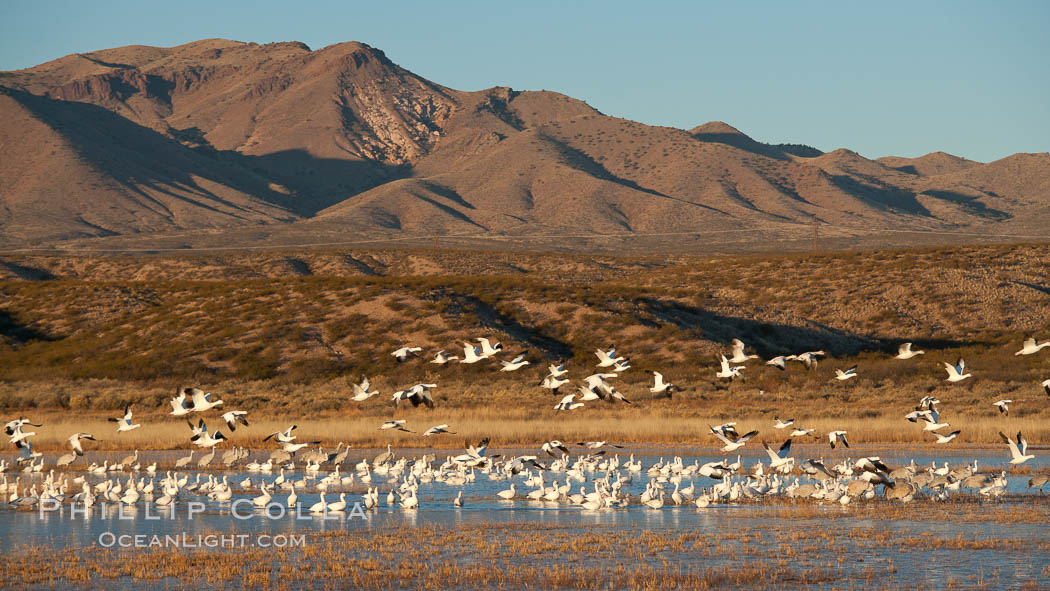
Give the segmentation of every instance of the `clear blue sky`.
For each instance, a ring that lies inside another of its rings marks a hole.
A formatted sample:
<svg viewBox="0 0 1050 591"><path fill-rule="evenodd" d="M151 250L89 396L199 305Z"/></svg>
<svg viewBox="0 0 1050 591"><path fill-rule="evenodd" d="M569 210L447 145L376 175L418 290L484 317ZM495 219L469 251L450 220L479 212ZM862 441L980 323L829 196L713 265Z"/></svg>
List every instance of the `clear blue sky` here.
<svg viewBox="0 0 1050 591"><path fill-rule="evenodd" d="M210 36L257 42L300 40L316 49L335 42L357 39L384 50L393 61L437 83L469 91L503 84L518 89L552 89L583 100L607 114L653 124L688 128L710 120L723 120L762 141L806 143L827 150L845 146L869 157L889 155L917 156L938 149L985 162L1014 153L1050 151L1050 2L1038 0L993 2L685 2L448 2L254 1L54 1L0 0L0 69L23 68L68 54L131 44L170 46Z"/></svg>

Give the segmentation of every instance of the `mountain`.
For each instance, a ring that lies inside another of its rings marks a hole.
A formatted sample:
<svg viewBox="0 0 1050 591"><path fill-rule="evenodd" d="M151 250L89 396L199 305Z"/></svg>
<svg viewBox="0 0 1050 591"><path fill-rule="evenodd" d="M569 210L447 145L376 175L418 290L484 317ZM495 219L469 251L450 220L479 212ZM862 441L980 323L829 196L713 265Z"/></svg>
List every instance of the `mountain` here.
<svg viewBox="0 0 1050 591"><path fill-rule="evenodd" d="M938 152L914 159L891 157L870 160L844 148L826 153L802 144L765 144L720 121L686 130L652 126L604 115L581 101L553 92L494 88L469 92L442 87L394 64L378 49L350 41L314 50L299 42L260 44L210 39L170 48L134 46L70 55L29 69L0 73L0 241L4 246L101 244L188 247L212 244L304 243L314 239L400 240L440 236L558 243L570 250L587 250L587 236L655 237L693 234L703 240L735 235L751 242L758 231L773 249L776 238L805 236L818 223L825 236L892 235L902 230L1024 237L1050 237L1050 231L1031 221L1050 209L1050 154L1019 154L986 165Z"/></svg>

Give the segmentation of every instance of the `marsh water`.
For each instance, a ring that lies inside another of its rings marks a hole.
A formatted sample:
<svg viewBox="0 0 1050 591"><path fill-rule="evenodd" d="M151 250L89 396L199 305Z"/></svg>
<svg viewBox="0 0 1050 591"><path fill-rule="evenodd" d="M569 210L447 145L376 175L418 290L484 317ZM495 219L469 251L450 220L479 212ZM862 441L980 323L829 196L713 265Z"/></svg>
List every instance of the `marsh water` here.
<svg viewBox="0 0 1050 591"><path fill-rule="evenodd" d="M835 567L848 570L884 569L897 584L942 588L950 580L977 585L989 581L1010 589L1034 580L1046 583L1050 570L1050 552L1024 550L1024 542L1050 539L1050 524L1027 522L1015 523L923 518L923 501L913 503L915 515L900 519L874 519L860 515L857 507L812 501L818 512L768 514L756 512L756 506L747 502L719 504L700 510L691 502L675 507L670 501L658 510L634 504L624 508L589 511L570 504L527 500L524 495L536 487L524 485L525 473L498 482L482 475L462 486L451 486L435 481L419 486L419 509L409 510L387 504L387 493L400 483L376 474L370 484L334 485L325 493L325 501L334 502L343 491L352 507L369 485L380 489L378 507L313 516L305 509L321 499L313 484L328 471L323 470L304 488L298 490L300 510L286 510L287 491L276 490L269 510L253 508L249 500L259 495L259 484L274 481L280 474L210 468L206 470L188 469L192 481L198 473L226 479L235 488L232 500L222 502L181 492L174 507L158 508L141 501L132 507L100 502L87 511L71 512L68 504L57 511L0 509L0 551L27 546L47 547L59 552L90 546L117 547L166 536L176 537L187 552L208 548L208 535L243 536L249 546L259 543L257 534L267 534L270 545L279 546L295 536L343 531L352 536L380 536L404 527L460 527L527 524L579 532L698 532L717 541L728 531L748 531L749 536L728 543L775 551L790 531L833 529L843 543L856 544L856 551ZM1006 454L998 449L958 448L931 455L920 450L887 448L873 452L893 468L914 460L918 466L962 466L976 459L983 470L1007 469ZM631 452L644 466L623 489L636 499L649 479L644 470L658 460L681 456L685 464L718 461L727 456L707 450L636 449L615 451L625 460ZM906 554L899 548L856 542L875 536L908 536L942 540L1008 539L1015 546L961 550L929 545ZM1040 491L1028 488L1029 474L1008 475L1007 494L999 499L974 500L973 508L1046 502ZM379 450L352 450L341 472L349 476L358 460L373 458ZM766 456L763 451L741 450L742 475ZM824 448L811 453L830 464L859 454L832 452ZM168 462L185 452L140 453L142 465L157 460ZM689 552L661 557L688 569L700 560ZM164 588L164 583L108 581L104 587ZM716 481L698 476L681 482L683 489L693 482L698 492ZM572 492L593 490L592 481L605 475L595 471L586 483L572 482ZM512 501L497 499L496 492L507 488L514 481L519 495ZM43 481L45 474L18 474L24 487ZM703 566L733 565L733 558L704 557ZM85 476L89 484L102 480L102 475L69 472L61 476ZM565 483L565 473L550 473L544 482ZM88 460L117 459L127 454L99 453ZM404 450L397 452L411 459L428 450ZM304 471L285 472L289 480L302 480ZM452 499L463 490L463 507L453 507ZM108 473L108 477L126 481L130 473ZM252 459L264 459L269 453L257 450ZM1043 470L1041 458L1035 459L1031 468ZM251 488L239 488L243 479L251 479ZM952 493L976 499L976 492ZM436 466L445 459L439 450ZM796 455L808 458L805 448ZM165 475L158 469L157 481Z"/></svg>

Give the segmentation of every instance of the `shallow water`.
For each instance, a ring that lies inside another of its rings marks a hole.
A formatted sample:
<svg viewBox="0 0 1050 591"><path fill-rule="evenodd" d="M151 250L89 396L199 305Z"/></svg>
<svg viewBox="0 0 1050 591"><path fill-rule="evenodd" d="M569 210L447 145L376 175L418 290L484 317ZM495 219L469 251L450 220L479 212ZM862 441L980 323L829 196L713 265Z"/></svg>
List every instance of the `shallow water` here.
<svg viewBox="0 0 1050 591"><path fill-rule="evenodd" d="M176 536L187 550L205 545L206 534L250 534L244 543L258 545L256 534L270 535L269 545L277 545L278 536L344 531L363 536L382 534L395 528L428 526L463 527L497 524L520 524L603 531L700 532L716 540L724 531L750 530L753 534L746 542L734 541L730 545L746 552L777 549L782 532L804 529L820 530L831 524L845 544L873 533L972 539L1046 540L1050 531L1046 524L924 520L919 502L913 520L829 519L753 516L754 504L715 505L699 511L690 503L656 510L634 504L627 508L588 511L568 504L525 500L524 474L497 482L478 472L476 481L461 487L435 482L420 485L418 510L406 510L386 504L387 493L398 484L376 474L369 486L356 479L351 487L333 486L324 496L329 503L338 499L338 491L347 491L347 501L356 502L367 486L380 487L379 508L317 517L304 509L321 498L312 485L299 492L300 512L284 512L286 490L274 494L270 516L246 502L259 494L259 483L273 481L280 473L253 473L240 469L208 472L188 469L190 475L226 477L236 489L232 501L220 502L181 492L176 506L164 510L141 502L132 509L99 503L86 513L71 514L68 505L57 511L0 509L0 551L27 545L60 549L90 546L121 546L118 536L141 536L147 545L153 536ZM846 563L811 564L812 568L836 568L848 572L874 568L891 570L897 584L942 587L949 578L969 585L991 580L1010 588L1050 572L1050 555L1001 550L917 548L906 554L901 550L859 545ZM938 450L937 456L923 450L886 448L844 453L821 446L799 447L792 453L800 459L823 456L829 465L849 456L878 455L893 468L914 459L919 466L948 462L953 468L977 460L982 469L1006 468L1006 455L997 449ZM674 456L666 449L617 450L624 461L632 450L645 466L623 489L636 499L649 479L644 470L662 457L668 461ZM983 501L989 505L1034 502L1037 494L1027 488L1028 475L1009 476L1008 499ZM680 450L685 464L722 460L726 455L703 450ZM686 570L700 563L695 555L687 553L661 557ZM744 474L757 461L767 459L763 450L740 450ZM358 460L375 456L376 449L352 453L340 471L349 476ZM186 452L154 452L139 454L143 465L156 459L167 461ZM739 565L738 557L704 557L704 567ZM519 495L514 501L499 500L494 493L508 488L514 481ZM682 480L683 488L694 482L698 491L716 481L703 477ZM21 475L23 485L42 481L44 474ZM134 589L163 588L163 582L135 583ZM463 489L465 507L455 508L450 501ZM838 518L853 507L826 506ZM565 474L550 474L546 483L565 483ZM589 473L586 491L593 490L592 479L604 476L602 472ZM236 488L245 477L253 480L250 490ZM306 473L298 469L285 476L298 481ZM103 476L86 474L89 483L99 482ZM1041 457L1028 465L1042 471ZM255 452L252 459L264 459L269 452ZM117 460L127 453L99 455ZM572 492L578 492L582 483L572 482ZM125 481L129 474L108 473ZM400 452L411 458L419 453L408 450ZM974 497L973 491L952 494ZM435 466L445 460L440 454Z"/></svg>

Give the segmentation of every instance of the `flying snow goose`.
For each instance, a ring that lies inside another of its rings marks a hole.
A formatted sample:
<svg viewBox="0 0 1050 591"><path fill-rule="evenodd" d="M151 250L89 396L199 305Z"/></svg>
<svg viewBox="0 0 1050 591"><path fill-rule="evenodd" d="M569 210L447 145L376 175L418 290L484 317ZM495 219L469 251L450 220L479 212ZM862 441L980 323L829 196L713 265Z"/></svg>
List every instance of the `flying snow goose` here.
<svg viewBox="0 0 1050 591"><path fill-rule="evenodd" d="M650 392L657 395L666 393L666 397L670 398L676 387L674 384L665 381L663 375L659 372L653 371L654 379L654 386L648 388Z"/></svg>
<svg viewBox="0 0 1050 591"><path fill-rule="evenodd" d="M459 363L464 364L472 364L487 358L481 354L481 349L469 343L464 343L464 353L463 358L459 359Z"/></svg>
<svg viewBox="0 0 1050 591"><path fill-rule="evenodd" d="M126 405L123 417L119 418L109 418L108 421L111 422L118 423L117 433L132 430L141 427L141 424L132 424L132 413L130 409L131 405Z"/></svg>
<svg viewBox="0 0 1050 591"><path fill-rule="evenodd" d="M814 428L808 428L796 427L789 436L792 437L796 437L811 436L817 438Z"/></svg>
<svg viewBox="0 0 1050 591"><path fill-rule="evenodd" d="M525 353L522 353L510 361L500 360L502 366L499 371L504 372L508 372L515 371L531 363L525 359Z"/></svg>
<svg viewBox="0 0 1050 591"><path fill-rule="evenodd" d="M490 344L489 338L480 338L474 339L481 344L481 356L485 358L491 357L499 353L503 350L501 343L497 341L494 345Z"/></svg>
<svg viewBox="0 0 1050 591"><path fill-rule="evenodd" d="M840 443L849 449L849 444L846 438L847 431L840 430L836 430L828 433L829 441L831 448L834 449L838 443Z"/></svg>
<svg viewBox="0 0 1050 591"><path fill-rule="evenodd" d="M615 347L612 347L607 351L600 349L596 350L594 354L598 357L599 361L596 367L610 367L618 363L627 360L623 357L617 357Z"/></svg>
<svg viewBox="0 0 1050 591"><path fill-rule="evenodd" d="M723 424L711 428L717 431L729 438L735 439L739 437L739 435L735 428L736 422L730 422Z"/></svg>
<svg viewBox="0 0 1050 591"><path fill-rule="evenodd" d="M725 380L732 380L736 378L743 378L741 371L745 367L741 366L730 366L729 361L724 354L719 356L720 366L720 370L716 372L716 377Z"/></svg>
<svg viewBox="0 0 1050 591"><path fill-rule="evenodd" d="M1050 347L1050 341L1037 344L1035 337L1029 337L1023 342L1022 349L1016 352L1014 356L1027 355L1032 355L1045 348Z"/></svg>
<svg viewBox="0 0 1050 591"><path fill-rule="evenodd" d="M549 376L557 378L563 376L568 372L565 368L565 364L556 365L550 364L548 367L549 372Z"/></svg>
<svg viewBox="0 0 1050 591"><path fill-rule="evenodd" d="M612 444L605 441L588 441L586 442L577 442L577 445L591 449L599 449L602 447L607 446L619 449L623 449L624 446L615 444Z"/></svg>
<svg viewBox="0 0 1050 591"><path fill-rule="evenodd" d="M581 402L574 402L575 394L573 393L565 396L559 403L554 406L554 409L558 411L570 411L585 406L585 403Z"/></svg>
<svg viewBox="0 0 1050 591"><path fill-rule="evenodd" d="M559 388L570 381L567 379L560 379L553 375L547 375L540 384L540 387L551 390L552 394L556 394Z"/></svg>
<svg viewBox="0 0 1050 591"><path fill-rule="evenodd" d="M391 355L400 363L407 361L410 356L417 356L422 351L422 347L404 346L392 352Z"/></svg>
<svg viewBox="0 0 1050 591"><path fill-rule="evenodd" d="M837 369L835 369L836 376L835 379L841 381L845 381L850 379L856 377L857 366L855 365L844 371Z"/></svg>
<svg viewBox="0 0 1050 591"><path fill-rule="evenodd" d="M76 456L84 456L84 451L81 444L81 440L87 439L88 440L97 441L92 435L85 433L75 433L67 439L73 451Z"/></svg>
<svg viewBox="0 0 1050 591"><path fill-rule="evenodd" d="M192 396L192 410L195 412L204 412L213 408L224 405L222 399L212 400L213 393L207 393L198 388L190 387L183 390Z"/></svg>
<svg viewBox="0 0 1050 591"><path fill-rule="evenodd" d="M758 430L754 430L739 437L731 439L722 433L723 432L709 426L710 432L725 444L722 449L722 451L729 452L736 450L742 447L752 438L758 434Z"/></svg>
<svg viewBox="0 0 1050 591"><path fill-rule="evenodd" d="M28 419L23 417L6 423L4 427L5 434L12 436L24 426L42 427L44 425L31 423Z"/></svg>
<svg viewBox="0 0 1050 591"><path fill-rule="evenodd" d="M249 426L246 417L248 411L235 410L226 412L221 415L222 420L226 423L231 432L235 431L238 423L246 427Z"/></svg>
<svg viewBox="0 0 1050 591"><path fill-rule="evenodd" d="M227 439L221 431L217 431L213 434L209 433L202 420L201 425L201 433L196 434L191 437L192 442L201 447L212 448L222 441Z"/></svg>
<svg viewBox="0 0 1050 591"><path fill-rule="evenodd" d="M811 351L796 355L789 356L785 359L798 361L804 364L807 369L812 369L817 366L819 358L825 356L826 352L822 350Z"/></svg>
<svg viewBox="0 0 1050 591"><path fill-rule="evenodd" d="M290 454L293 454L302 449L308 446L313 445L319 445L322 441L311 441L307 442L301 442L297 443L289 442L284 442L282 445L282 450Z"/></svg>
<svg viewBox="0 0 1050 591"><path fill-rule="evenodd" d="M613 365L612 370L613 371L618 373L622 373L627 371L631 366L629 360L624 360Z"/></svg>
<svg viewBox="0 0 1050 591"><path fill-rule="evenodd" d="M946 381L954 383L964 380L971 377L970 373L962 374L965 370L965 361L960 357L954 366L946 362L942 362L948 374Z"/></svg>
<svg viewBox="0 0 1050 591"><path fill-rule="evenodd" d="M775 367L783 372L786 368L786 363L787 357L781 355L768 360L765 364Z"/></svg>
<svg viewBox="0 0 1050 591"><path fill-rule="evenodd" d="M898 354L894 357L895 359L904 360L910 359L919 355L923 355L925 351L919 350L912 350L912 342L907 342L900 345L898 349Z"/></svg>
<svg viewBox="0 0 1050 591"><path fill-rule="evenodd" d="M179 388L176 397L169 401L173 410L168 414L175 416L182 416L190 414L193 410L193 403L191 398L187 396L188 389L184 388Z"/></svg>
<svg viewBox="0 0 1050 591"><path fill-rule="evenodd" d="M779 429L783 429L793 425L795 419L782 420L774 416L775 422L774 428Z"/></svg>
<svg viewBox="0 0 1050 591"><path fill-rule="evenodd" d="M1012 403L1012 400L1004 399L993 403L993 406L997 407L1000 413L1009 416L1009 409L1008 404Z"/></svg>
<svg viewBox="0 0 1050 591"><path fill-rule="evenodd" d="M294 424L283 431L275 432L270 434L263 439L264 442L274 437L279 442L290 442L295 440L297 436L291 434L298 426Z"/></svg>
<svg viewBox="0 0 1050 591"><path fill-rule="evenodd" d="M421 435L425 437L438 434L446 433L451 434L456 434L448 430L448 424L442 424L429 428Z"/></svg>
<svg viewBox="0 0 1050 591"><path fill-rule="evenodd" d="M407 390L395 392L392 399L397 403L403 400L407 400L412 403L413 407L417 407L422 404L428 408L433 409L435 405L430 389L438 387L436 383L425 384L421 383L413 386Z"/></svg>
<svg viewBox="0 0 1050 591"><path fill-rule="evenodd" d="M395 420L388 420L383 423L379 428L379 430L386 430L393 429L406 432L412 433L413 431L408 430L404 425L407 421L406 419L399 419Z"/></svg>
<svg viewBox="0 0 1050 591"><path fill-rule="evenodd" d="M458 360L460 357L453 355L449 355L444 352L444 350L439 350L436 354L433 360L429 362L433 364L444 365L454 360Z"/></svg>
<svg viewBox="0 0 1050 591"><path fill-rule="evenodd" d="M948 443L958 436L961 430L956 430L946 435L943 435L939 433L933 432L937 439L936 443L940 444L944 444Z"/></svg>
<svg viewBox="0 0 1050 591"><path fill-rule="evenodd" d="M541 449L552 457L559 457L559 455L554 453L555 449L559 450L562 454L566 455L570 453L568 449L560 440L551 440L553 441L545 442L541 447Z"/></svg>
<svg viewBox="0 0 1050 591"><path fill-rule="evenodd" d="M1011 464L1020 464L1034 458L1034 455L1027 455L1027 442L1019 430L1016 437L1016 441L1011 439L1001 432L999 432L1000 437L1006 442L1010 450L1012 458L1010 461Z"/></svg>
<svg viewBox="0 0 1050 591"><path fill-rule="evenodd" d="M774 470L790 463L794 460L789 457L790 449L792 440L789 438L783 443L777 451L774 451L767 443L763 443L763 447L770 458L770 469Z"/></svg>
<svg viewBox="0 0 1050 591"><path fill-rule="evenodd" d="M353 393L351 400L357 402L361 402L379 393L378 391L370 390L370 381L368 377L364 377L360 384L351 384L351 388Z"/></svg>
<svg viewBox="0 0 1050 591"><path fill-rule="evenodd" d="M732 357L728 359L730 363L745 363L752 359L757 359L760 357L754 354L746 355L744 351L745 345L740 339L736 338L731 340L732 350Z"/></svg>

